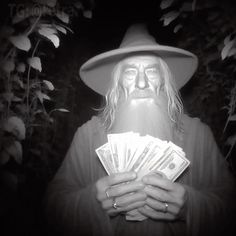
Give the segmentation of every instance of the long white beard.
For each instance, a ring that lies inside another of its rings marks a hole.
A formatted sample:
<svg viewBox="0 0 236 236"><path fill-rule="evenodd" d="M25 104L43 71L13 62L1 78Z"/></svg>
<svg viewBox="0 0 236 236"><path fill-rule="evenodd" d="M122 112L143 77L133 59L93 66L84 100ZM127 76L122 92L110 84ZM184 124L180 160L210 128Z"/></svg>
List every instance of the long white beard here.
<svg viewBox="0 0 236 236"><path fill-rule="evenodd" d="M150 135L158 138L164 140L173 141L173 131L172 122L168 114L167 102L165 97L158 96L158 101L151 98L147 99L129 99L120 104L115 115L115 119L111 129L111 133L119 133L131 131L140 133L140 135Z"/></svg>

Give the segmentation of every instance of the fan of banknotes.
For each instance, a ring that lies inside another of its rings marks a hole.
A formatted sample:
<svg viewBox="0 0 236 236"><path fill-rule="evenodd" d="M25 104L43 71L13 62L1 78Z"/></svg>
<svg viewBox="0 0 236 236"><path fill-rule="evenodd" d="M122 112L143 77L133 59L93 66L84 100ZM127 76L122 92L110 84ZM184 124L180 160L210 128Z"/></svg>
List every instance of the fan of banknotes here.
<svg viewBox="0 0 236 236"><path fill-rule="evenodd" d="M107 135L108 142L101 146L95 150L100 160L108 175L120 172L129 171L134 171L138 173L138 177L139 179L153 171L157 171L162 173L169 179L174 182L183 172L189 165L190 161L186 159L185 154L182 148L169 141L168 142L151 136L150 135L142 136L138 133L132 132L127 132L123 133L116 133Z"/></svg>

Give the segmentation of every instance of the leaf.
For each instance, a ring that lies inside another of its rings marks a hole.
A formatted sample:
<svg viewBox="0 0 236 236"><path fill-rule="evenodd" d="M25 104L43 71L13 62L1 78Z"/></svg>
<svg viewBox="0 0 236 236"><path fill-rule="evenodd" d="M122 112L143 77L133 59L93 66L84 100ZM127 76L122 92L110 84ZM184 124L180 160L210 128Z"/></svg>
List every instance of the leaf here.
<svg viewBox="0 0 236 236"><path fill-rule="evenodd" d="M42 104L43 104L43 100L46 99L47 100L51 100L49 96L43 93L39 90L38 90L34 93L36 93L36 95Z"/></svg>
<svg viewBox="0 0 236 236"><path fill-rule="evenodd" d="M67 34L67 32L65 28L59 25L55 25L56 29L61 32L65 34Z"/></svg>
<svg viewBox="0 0 236 236"><path fill-rule="evenodd" d="M18 164L21 164L22 162L22 146L20 142L18 141L14 141L13 143L6 148L5 149L8 154L13 157Z"/></svg>
<svg viewBox="0 0 236 236"><path fill-rule="evenodd" d="M178 17L180 13L176 11L172 11L162 16L160 20L164 20L164 24L163 22L164 26L166 26L170 24L170 23Z"/></svg>
<svg viewBox="0 0 236 236"><path fill-rule="evenodd" d="M66 30L72 32L70 33L74 33L72 29L65 25L62 26L66 29Z"/></svg>
<svg viewBox="0 0 236 236"><path fill-rule="evenodd" d="M48 39L50 39L52 43L53 43L56 48L59 47L60 40L59 40L58 36L54 34L55 35L50 35L49 34Z"/></svg>
<svg viewBox="0 0 236 236"><path fill-rule="evenodd" d="M54 33L58 32L54 29L50 28L42 28L38 30L39 33L50 40L54 45L57 48L59 45L59 40L58 36L54 34Z"/></svg>
<svg viewBox="0 0 236 236"><path fill-rule="evenodd" d="M15 68L15 64L13 60L8 60L4 62L4 64L3 62L1 66L4 71L8 73L11 73Z"/></svg>
<svg viewBox="0 0 236 236"><path fill-rule="evenodd" d="M13 102L21 102L22 100L22 99L16 96L15 95L12 99Z"/></svg>
<svg viewBox="0 0 236 236"><path fill-rule="evenodd" d="M48 36L52 35L53 34L57 33L58 32L54 29L49 27L42 27L38 30L39 34L40 34L48 38Z"/></svg>
<svg viewBox="0 0 236 236"><path fill-rule="evenodd" d="M173 0L162 0L161 5L160 3L160 8L163 9L165 9L171 6L171 4L175 1Z"/></svg>
<svg viewBox="0 0 236 236"><path fill-rule="evenodd" d="M24 63L19 63L16 68L17 71L23 73L25 72L26 67Z"/></svg>
<svg viewBox="0 0 236 236"><path fill-rule="evenodd" d="M86 11L83 11L83 16L86 18L91 19L92 17L92 11L88 10L84 10Z"/></svg>
<svg viewBox="0 0 236 236"><path fill-rule="evenodd" d="M16 73L15 75L14 75L12 80L17 84L21 87L19 88L24 88L24 84L20 78Z"/></svg>
<svg viewBox="0 0 236 236"><path fill-rule="evenodd" d="M26 131L24 122L18 117L14 116L12 116L5 121L3 125L3 130L4 130L15 135L18 140L23 140L25 139L25 135Z"/></svg>
<svg viewBox="0 0 236 236"><path fill-rule="evenodd" d="M30 59L29 57L27 61L30 66L35 69L41 72L42 70L41 61L39 57L31 57Z"/></svg>
<svg viewBox="0 0 236 236"><path fill-rule="evenodd" d="M57 3L57 0L43 0L47 3L45 4L48 5L50 7L55 7Z"/></svg>
<svg viewBox="0 0 236 236"><path fill-rule="evenodd" d="M236 113L235 115L229 116L228 120L231 121L236 121Z"/></svg>
<svg viewBox="0 0 236 236"><path fill-rule="evenodd" d="M228 42L224 47L221 52L221 57L223 61L228 55L230 50L233 46L235 44L235 40L232 40Z"/></svg>
<svg viewBox="0 0 236 236"><path fill-rule="evenodd" d="M176 33L184 26L180 24L179 24L177 25L176 25L174 29L174 33Z"/></svg>
<svg viewBox="0 0 236 236"><path fill-rule="evenodd" d="M69 17L67 13L66 15L66 13L61 11L57 11L56 14L57 18L58 18L63 22L67 24L69 23Z"/></svg>
<svg viewBox="0 0 236 236"><path fill-rule="evenodd" d="M50 81L46 80L43 80L43 82L51 92L52 91L54 90L54 86L53 85Z"/></svg>
<svg viewBox="0 0 236 236"><path fill-rule="evenodd" d="M54 109L61 112L69 112L69 110L62 108L58 108L60 109Z"/></svg>
<svg viewBox="0 0 236 236"><path fill-rule="evenodd" d="M29 51L30 47L31 49L31 44L30 40L27 36L22 34L23 35L14 36L10 36L9 39L12 44L19 49L26 51Z"/></svg>
<svg viewBox="0 0 236 236"><path fill-rule="evenodd" d="M231 146L232 148L236 143L236 134L231 136L227 139L226 144L227 144Z"/></svg>
<svg viewBox="0 0 236 236"><path fill-rule="evenodd" d="M84 8L81 2L79 1L77 1L73 4L75 7L76 8L79 10L83 9L81 10L85 9Z"/></svg>
<svg viewBox="0 0 236 236"><path fill-rule="evenodd" d="M44 110L39 109L37 110L32 114L36 115L44 112L42 111Z"/></svg>
<svg viewBox="0 0 236 236"><path fill-rule="evenodd" d="M57 48L59 45L59 39L57 35L55 34L57 31L55 29L47 27L43 27L38 30L39 34L40 34L45 37L49 39L54 45Z"/></svg>
<svg viewBox="0 0 236 236"><path fill-rule="evenodd" d="M234 48L236 47L232 48L229 50L228 57L236 55L236 48Z"/></svg>
<svg viewBox="0 0 236 236"><path fill-rule="evenodd" d="M224 45L228 44L229 43L231 38L231 34L229 35L226 37L225 37L224 41Z"/></svg>

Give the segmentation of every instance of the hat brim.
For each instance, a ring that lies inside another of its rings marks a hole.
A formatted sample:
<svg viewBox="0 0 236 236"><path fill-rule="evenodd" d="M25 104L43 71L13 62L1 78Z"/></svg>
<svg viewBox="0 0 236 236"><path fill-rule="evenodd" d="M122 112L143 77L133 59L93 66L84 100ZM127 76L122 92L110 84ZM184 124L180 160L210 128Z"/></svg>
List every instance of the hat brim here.
<svg viewBox="0 0 236 236"><path fill-rule="evenodd" d="M140 53L150 53L162 58L167 64L169 68L172 73L176 83L178 89L182 88L194 74L198 66L198 60L196 56L190 52L185 50L173 47L160 45L148 45L144 46L136 46L124 48L115 49L98 55L92 58L82 65L79 72L81 78L85 84L96 92L104 96L107 92L110 86L111 82L111 77L113 69L118 62L125 58L129 56L136 55Z"/></svg>

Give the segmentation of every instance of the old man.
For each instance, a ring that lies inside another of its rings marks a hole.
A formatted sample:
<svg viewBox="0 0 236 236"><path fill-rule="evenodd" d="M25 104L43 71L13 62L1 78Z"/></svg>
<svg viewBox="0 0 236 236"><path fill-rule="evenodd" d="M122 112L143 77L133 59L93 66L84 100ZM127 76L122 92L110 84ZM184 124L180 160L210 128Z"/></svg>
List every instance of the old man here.
<svg viewBox="0 0 236 236"><path fill-rule="evenodd" d="M127 31L119 48L97 55L81 66L80 75L85 84L104 97L106 102L98 114L78 129L75 135L66 157L57 173L48 188L47 201L47 217L59 232L65 235L158 235L162 236L177 235L216 235L226 231L228 220L233 209L233 196L234 181L219 151L209 127L201 122L198 118L192 118L184 113L179 91L193 75L198 65L198 59L194 54L182 49L157 44L144 25L138 24L130 27ZM191 164L185 172L174 182L158 172L152 172L139 179L134 171L119 172L107 175L95 152L96 149L107 142L107 134L128 132L130 131L138 133L142 136L149 135L162 140L169 141L182 148Z"/></svg>

